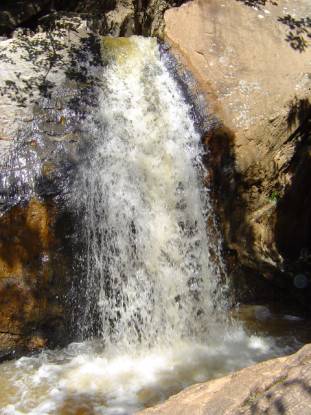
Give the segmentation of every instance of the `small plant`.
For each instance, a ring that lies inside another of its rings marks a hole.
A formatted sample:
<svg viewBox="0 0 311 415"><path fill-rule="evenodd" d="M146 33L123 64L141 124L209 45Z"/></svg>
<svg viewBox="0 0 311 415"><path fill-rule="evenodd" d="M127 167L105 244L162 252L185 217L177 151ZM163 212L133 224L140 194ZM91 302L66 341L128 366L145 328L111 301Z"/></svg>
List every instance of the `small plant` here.
<svg viewBox="0 0 311 415"><path fill-rule="evenodd" d="M271 201L276 203L280 198L280 194L276 191L275 190L271 192L268 198Z"/></svg>

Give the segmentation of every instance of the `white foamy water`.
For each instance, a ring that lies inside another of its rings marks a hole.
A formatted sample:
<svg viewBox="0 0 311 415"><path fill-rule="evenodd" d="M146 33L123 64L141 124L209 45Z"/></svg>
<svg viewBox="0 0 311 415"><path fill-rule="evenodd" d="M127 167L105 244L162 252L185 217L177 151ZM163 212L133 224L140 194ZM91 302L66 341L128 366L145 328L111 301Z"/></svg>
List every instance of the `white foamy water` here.
<svg viewBox="0 0 311 415"><path fill-rule="evenodd" d="M195 130L189 107L172 75L167 70L160 54L156 40L134 37L129 39L118 39L106 38L103 42L103 55L107 62L102 76L102 92L97 116L90 121L88 127L95 139L93 152L81 172L77 205L85 212L85 228L88 247L86 279L86 304L81 323L83 333L100 335L106 343L113 343L126 349L135 348L137 344L170 344L183 338L196 338L201 340L214 331L222 331L224 300L220 294L221 257L219 253L218 240L205 222L213 217L210 201L201 181L204 170L201 164L202 149L199 135ZM98 325L94 331L94 319Z"/></svg>
<svg viewBox="0 0 311 415"><path fill-rule="evenodd" d="M134 37L129 39L106 39L103 43L103 55L106 63L101 81L102 87L98 109L85 123L90 132L88 157L77 178L75 207L85 213L81 238L86 241L85 266L81 276L82 285L76 290L77 302L82 301L81 314L75 317L79 320L79 333L85 340L61 350L45 351L34 357L27 357L0 365L0 414L46 414L75 415L100 414L127 415L160 401L190 384L212 378L279 353L272 339L247 335L239 325L227 319L225 286L221 279L223 271L218 238L208 192L202 185L203 168L201 164L202 151L199 135L195 130L189 107L172 75L168 72L155 40Z"/></svg>
<svg viewBox="0 0 311 415"><path fill-rule="evenodd" d="M136 352L122 354L112 349L103 349L101 341L93 342L74 343L60 351L46 351L35 357L24 357L15 362L8 362L1 365L1 374L0 383L1 391L0 400L1 414L30 414L37 415L48 414L73 415L98 414L129 415L146 406L153 405L193 383L216 377L279 353L272 339L265 339L255 336L248 337L240 328L224 336L222 343L209 342L209 344L181 341L175 343L173 347L137 348Z"/></svg>

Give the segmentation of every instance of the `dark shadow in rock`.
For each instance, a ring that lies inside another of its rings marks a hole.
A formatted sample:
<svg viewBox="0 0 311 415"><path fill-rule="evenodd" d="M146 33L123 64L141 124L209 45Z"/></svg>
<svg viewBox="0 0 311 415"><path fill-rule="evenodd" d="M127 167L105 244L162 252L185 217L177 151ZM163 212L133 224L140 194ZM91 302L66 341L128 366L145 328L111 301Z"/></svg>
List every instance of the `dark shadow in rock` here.
<svg viewBox="0 0 311 415"><path fill-rule="evenodd" d="M291 47L295 50L299 52L303 52L310 46L311 40L311 17L309 16L304 17L300 18L296 18L289 14L281 17L278 17L277 21L287 27L289 31L288 32L285 39ZM276 6L278 5L278 2L273 0L235 0L247 6L259 9L260 10L264 7L269 4Z"/></svg>
<svg viewBox="0 0 311 415"><path fill-rule="evenodd" d="M78 16L82 17L97 24L98 28L101 28L100 33L105 27L105 14L115 8L116 4L116 0L107 0L103 1L93 0L38 0L34 1L24 0L18 1L2 0L0 7L0 35L5 35L10 36L15 29L20 27L36 31L39 26L49 29L47 26L48 22L53 20L57 15L57 18L65 16L73 17Z"/></svg>
<svg viewBox="0 0 311 415"><path fill-rule="evenodd" d="M310 306L311 296L311 156L310 152L311 138L311 102L307 99L298 100L293 102L288 115L288 123L289 129L296 125L296 129L290 136L287 142L291 142L295 148L294 155L286 168L285 173L291 176L290 184L285 190L284 196L277 203L277 216L275 230L277 248L284 259L284 270L288 275L289 279L288 283L293 295L297 295L306 305Z"/></svg>
<svg viewBox="0 0 311 415"><path fill-rule="evenodd" d="M249 204L246 199L253 184L250 179L246 182L244 177L235 171L234 134L228 129L220 125L212 130L204 139L208 149L205 161L209 174L207 178L207 184L210 189L216 212L220 219L219 224L222 229L224 240L223 252L229 278L233 292L233 300L244 303L258 303L274 301L282 302L287 304L296 303L298 298L305 310L308 301L308 296L306 292L303 293L293 287L292 279L275 266L268 263L257 254L259 254L254 245L255 239L252 223L249 219L250 211ZM294 219L286 216L285 220L284 231L289 228L301 232L306 232L306 228L300 229L290 227ZM289 216L296 211L287 207L282 211ZM288 243L296 247L297 243L293 235L293 239L289 239ZM311 206L309 210L304 206L304 215L310 217ZM310 163L305 173L306 178L311 176ZM284 237L277 234L277 241L282 243ZM299 212L297 221L302 220L303 214ZM300 196L307 195L299 189ZM299 291L299 297L295 291Z"/></svg>
<svg viewBox="0 0 311 415"><path fill-rule="evenodd" d="M258 394L254 393L248 400L247 404L252 415L261 415L263 412L263 408L269 407L269 412L281 415L286 415L291 408L297 408L298 413L302 408L302 405L299 409L299 405L310 398L306 395L311 395L311 387L305 374L303 371L298 379L287 379L287 375L278 379L264 391L260 391Z"/></svg>
<svg viewBox="0 0 311 415"><path fill-rule="evenodd" d="M55 18L68 17L72 18L79 17L85 19L96 32L101 35L107 34L109 31L106 20L106 14L113 10L117 9L118 4L122 4L123 7L128 8L129 14L121 25L121 35L129 36L133 34L138 35L150 35L151 26L155 18L161 20L166 9L179 6L189 0L162 0L154 4L148 0L141 0L124 2L113 0L40 0L34 1L22 0L17 2L13 2L9 0L2 0L0 7L0 35L11 36L14 31L19 27L35 31L39 28L46 30L52 29L50 24Z"/></svg>
<svg viewBox="0 0 311 415"><path fill-rule="evenodd" d="M300 52L304 52L310 45L311 39L311 17L308 16L298 19L288 14L287 16L277 18L279 19L277 20L289 28L289 32L286 37L286 40L294 50L296 50Z"/></svg>
<svg viewBox="0 0 311 415"><path fill-rule="evenodd" d="M243 3L247 6L251 7L255 7L259 9L263 8L262 7L266 6L266 4L271 4L276 6L278 4L277 1L271 0L236 0Z"/></svg>
<svg viewBox="0 0 311 415"><path fill-rule="evenodd" d="M233 301L242 301L267 300L274 297L274 289L272 284L260 275L256 265L260 268L260 264L256 264L256 260L253 249L254 243L254 236L253 231L246 218L247 212L247 205L242 196L245 184L241 176L236 172L235 165L234 142L234 134L227 128L220 124L208 132L204 140L207 150L204 162L208 170L208 175L206 178L206 184L211 190L211 194L216 213L219 217L219 222L224 240L223 252L229 278L233 292ZM253 264L249 258L254 259Z"/></svg>
<svg viewBox="0 0 311 415"><path fill-rule="evenodd" d="M307 99L297 101L293 102L288 115L288 125L290 129L296 123L297 127L286 142L292 142L295 147L294 155L285 171L292 177L290 186L286 189L283 198L278 201L277 208L276 241L280 252L284 258L295 260L299 258L303 251L309 251L311 246L311 158L310 154L311 134L311 102Z"/></svg>
<svg viewBox="0 0 311 415"><path fill-rule="evenodd" d="M286 380L283 384L286 389L286 387L290 387L293 385L297 385L304 390L307 394L311 395L311 384L306 382L304 379L299 378L299 379Z"/></svg>

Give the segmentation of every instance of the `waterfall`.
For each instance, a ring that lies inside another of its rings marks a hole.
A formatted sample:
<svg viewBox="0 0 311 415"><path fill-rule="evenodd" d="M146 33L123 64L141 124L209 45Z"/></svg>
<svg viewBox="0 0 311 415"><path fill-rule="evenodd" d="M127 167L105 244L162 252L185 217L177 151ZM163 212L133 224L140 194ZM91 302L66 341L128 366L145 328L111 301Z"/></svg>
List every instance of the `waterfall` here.
<svg viewBox="0 0 311 415"><path fill-rule="evenodd" d="M169 72L156 40L137 37L125 38L104 38L102 42L102 54L105 63L101 81L102 88L97 113L87 124L87 130L92 132L92 149L79 174L76 203L85 214L83 223L85 238L87 242L86 287L85 305L80 327L85 337L96 335L102 337L106 344L115 344L128 348L140 344L149 345L171 343L183 338L201 339L210 333L218 320L217 332L222 318L221 313L224 301L217 293L221 272L221 258L219 254L219 244L213 230L206 226L207 220L214 217L208 192L202 185L202 178L205 173L202 161L203 150L190 113L191 109L185 100L177 83Z"/></svg>
<svg viewBox="0 0 311 415"><path fill-rule="evenodd" d="M78 323L77 337L83 338L62 349L49 350L1 364L0 389L0 413L6 415L78 414L111 415L130 415L143 408L159 402L188 385L220 376L285 351L286 338L281 338L281 349L270 335L262 337L247 333L240 324L227 319L225 287L219 237L208 190L203 185L206 172L202 163L204 152L193 121L192 110L172 72L166 54L161 53L156 40L134 37L126 39L104 38L102 45L103 64L97 110L85 119L82 128L84 138L82 162L77 173L71 203L81 221L76 230L79 240L76 256L80 282L74 291L78 314L74 315ZM16 182L23 189L23 180Z"/></svg>

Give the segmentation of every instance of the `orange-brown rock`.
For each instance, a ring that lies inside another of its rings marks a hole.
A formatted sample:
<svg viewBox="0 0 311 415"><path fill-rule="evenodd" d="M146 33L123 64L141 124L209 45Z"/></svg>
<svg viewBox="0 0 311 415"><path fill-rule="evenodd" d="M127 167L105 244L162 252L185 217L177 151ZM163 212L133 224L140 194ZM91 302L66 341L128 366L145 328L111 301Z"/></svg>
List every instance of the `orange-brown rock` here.
<svg viewBox="0 0 311 415"><path fill-rule="evenodd" d="M167 10L165 14L165 36L175 54L185 63L195 76L206 95L209 111L215 113L223 125L209 136L210 158L208 162L213 169L214 188L223 220L226 243L239 264L243 264L247 278L258 273L271 280L275 286L290 291L290 295L310 304L311 294L311 178L310 138L311 134L311 30L310 26L311 4L308 0L247 1L241 0L193 0L179 7ZM296 288L295 278L302 273L306 278L308 287ZM260 289L259 296L270 290ZM256 284L252 278L250 285Z"/></svg>
<svg viewBox="0 0 311 415"><path fill-rule="evenodd" d="M33 198L24 206L17 206L11 209L0 218L1 239L0 242L0 275L7 277L20 278L27 274L31 276L31 268L34 263L43 262L47 262L49 251L52 250L55 243L51 230L52 221L55 214L55 208L51 205L41 202L37 199ZM42 258L47 255L46 259ZM48 278L47 274L44 278Z"/></svg>
<svg viewBox="0 0 311 415"><path fill-rule="evenodd" d="M47 339L41 336L35 335L30 338L27 345L28 350L32 351L33 350L37 350L42 349L47 346Z"/></svg>
<svg viewBox="0 0 311 415"><path fill-rule="evenodd" d="M18 205L10 209L0 217L0 348L4 350L15 347L25 347L29 349L40 348L46 344L46 338L35 334L37 330L51 329L56 321L60 321L60 330L63 323L64 306L61 300L65 293L63 292L68 283L65 278L66 259L57 253L60 242L55 235L55 224L57 217L57 210L53 201L42 201L37 198L32 198L29 202ZM51 336L50 332L44 336Z"/></svg>

